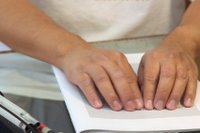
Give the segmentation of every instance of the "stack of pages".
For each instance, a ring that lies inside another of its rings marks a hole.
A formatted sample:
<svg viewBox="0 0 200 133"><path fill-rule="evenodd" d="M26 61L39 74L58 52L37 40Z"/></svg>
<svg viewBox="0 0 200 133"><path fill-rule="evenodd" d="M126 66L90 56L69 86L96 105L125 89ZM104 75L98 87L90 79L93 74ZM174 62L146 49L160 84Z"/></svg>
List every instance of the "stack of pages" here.
<svg viewBox="0 0 200 133"><path fill-rule="evenodd" d="M74 126L77 133L137 133L154 132L158 132L165 131L163 132L174 131L185 131L200 130L200 87L198 83L197 95L196 99L195 104L192 108L185 108L180 105L177 109L173 111L165 110L160 111L156 110L149 111L147 110L140 110L131 112L123 111L116 112L107 107L100 109L95 109L89 105L85 98L79 90L78 88L77 88L68 81L62 71L54 67L53 67L56 77L65 100L66 105L68 109ZM137 72L138 66L142 56L142 54L128 54L127 57L135 72Z"/></svg>

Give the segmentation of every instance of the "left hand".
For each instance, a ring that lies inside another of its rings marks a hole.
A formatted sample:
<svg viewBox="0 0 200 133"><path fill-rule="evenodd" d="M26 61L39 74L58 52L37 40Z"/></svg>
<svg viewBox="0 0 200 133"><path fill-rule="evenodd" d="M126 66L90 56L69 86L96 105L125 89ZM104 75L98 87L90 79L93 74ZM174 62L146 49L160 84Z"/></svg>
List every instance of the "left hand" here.
<svg viewBox="0 0 200 133"><path fill-rule="evenodd" d="M170 110L176 109L177 105L183 100L183 105L186 107L190 107L193 105L196 93L198 74L198 70L193 56L188 50L184 48L178 43L169 37L156 49L150 51L146 53L143 57L139 67L138 76L139 84L142 90L144 101L145 108L150 110L154 108L160 110L166 108ZM187 44L186 46L191 44Z"/></svg>

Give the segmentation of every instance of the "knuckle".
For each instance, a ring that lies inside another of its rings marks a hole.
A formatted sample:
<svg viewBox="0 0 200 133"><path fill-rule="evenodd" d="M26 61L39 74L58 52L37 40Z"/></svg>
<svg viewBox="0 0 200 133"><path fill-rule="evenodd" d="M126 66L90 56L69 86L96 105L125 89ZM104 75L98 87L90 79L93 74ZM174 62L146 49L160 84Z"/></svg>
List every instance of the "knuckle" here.
<svg viewBox="0 0 200 133"><path fill-rule="evenodd" d="M157 77L152 74L145 74L144 76L144 80L152 84L155 84L157 81Z"/></svg>
<svg viewBox="0 0 200 133"><path fill-rule="evenodd" d="M83 90L82 90L84 93L88 98L88 99L92 99L90 100L94 99L95 96L96 98L96 94L93 89L83 88Z"/></svg>
<svg viewBox="0 0 200 133"><path fill-rule="evenodd" d="M121 79L124 79L125 77L124 73L120 71L116 71L113 75L114 80L115 79L119 79L117 80Z"/></svg>
<svg viewBox="0 0 200 133"><path fill-rule="evenodd" d="M145 99L148 100L152 99L150 100L152 100L154 96L155 92L155 90L153 89L148 89L147 87L144 91L144 95L143 93Z"/></svg>
<svg viewBox="0 0 200 133"><path fill-rule="evenodd" d="M92 86L91 85L92 83L90 78L87 74L83 74L79 76L78 80L78 84L79 84L84 87Z"/></svg>
<svg viewBox="0 0 200 133"><path fill-rule="evenodd" d="M153 62L158 62L160 58L161 57L160 52L150 51L144 54L146 55L143 55L142 60L142 62L145 64L151 64Z"/></svg>
<svg viewBox="0 0 200 133"><path fill-rule="evenodd" d="M167 58L172 59L174 59L178 57L179 55L176 53L169 53L167 56Z"/></svg>
<svg viewBox="0 0 200 133"><path fill-rule="evenodd" d="M75 64L71 66L69 66L69 70L68 68L65 72L68 79L72 82L77 84L77 82L80 83L84 77L84 73L82 72L84 72L84 68L85 66L81 64Z"/></svg>
<svg viewBox="0 0 200 133"><path fill-rule="evenodd" d="M96 79L97 82L104 82L108 80L108 77L106 75L102 74L97 74Z"/></svg>
<svg viewBox="0 0 200 133"><path fill-rule="evenodd" d="M116 93L109 93L107 96L110 102L115 101L117 99L118 99L116 95L114 94Z"/></svg>
<svg viewBox="0 0 200 133"><path fill-rule="evenodd" d="M157 92L162 99L166 99L168 97L169 93L169 89L163 88L157 88L161 91Z"/></svg>
<svg viewBox="0 0 200 133"><path fill-rule="evenodd" d="M73 72L77 72L79 73L83 72L83 70L87 67L87 63L81 62L80 63L72 65L70 69L72 73Z"/></svg>
<svg viewBox="0 0 200 133"><path fill-rule="evenodd" d="M97 55L93 55L90 61L92 62L103 61L107 60L107 57L105 55L101 54L95 54Z"/></svg>
<svg viewBox="0 0 200 133"><path fill-rule="evenodd" d="M142 62L146 62L144 61L148 60L152 58L152 54L150 52L146 52L142 57Z"/></svg>
<svg viewBox="0 0 200 133"><path fill-rule="evenodd" d="M126 76L127 81L129 84L133 84L137 83L137 78L135 77L130 76Z"/></svg>
<svg viewBox="0 0 200 133"><path fill-rule="evenodd" d="M198 79L198 75L193 75L195 76L190 76L189 79L190 82L195 83L196 83Z"/></svg>
<svg viewBox="0 0 200 133"><path fill-rule="evenodd" d="M168 95L169 91L166 89L161 89L162 91L160 93L161 96L165 96Z"/></svg>
<svg viewBox="0 0 200 133"><path fill-rule="evenodd" d="M161 71L161 77L164 78L174 78L175 77L175 73L173 69L169 67L167 68L166 68L162 70Z"/></svg>
<svg viewBox="0 0 200 133"><path fill-rule="evenodd" d="M171 99L172 99L178 102L180 101L181 96L177 94L173 94L171 97Z"/></svg>
<svg viewBox="0 0 200 133"><path fill-rule="evenodd" d="M198 80L198 72L194 72L191 70L189 70L188 74L190 81L195 82Z"/></svg>
<svg viewBox="0 0 200 133"><path fill-rule="evenodd" d="M158 95L162 97L163 97L163 99L169 96L171 91L171 88L164 86L160 87L158 87L157 92L156 91L157 95Z"/></svg>
<svg viewBox="0 0 200 133"><path fill-rule="evenodd" d="M188 77L188 75L185 69L181 68L180 67L177 71L177 79L184 80L186 80Z"/></svg>
<svg viewBox="0 0 200 133"><path fill-rule="evenodd" d="M125 55L124 54L120 52L115 51L111 53L114 54L112 55L118 58L121 59L125 58Z"/></svg>
<svg viewBox="0 0 200 133"><path fill-rule="evenodd" d="M153 59L158 57L159 55L159 53L157 52L153 52L149 53L149 58Z"/></svg>
<svg viewBox="0 0 200 133"><path fill-rule="evenodd" d="M159 57L159 53L157 52L149 51L145 53L144 57L148 59L154 59L158 57Z"/></svg>

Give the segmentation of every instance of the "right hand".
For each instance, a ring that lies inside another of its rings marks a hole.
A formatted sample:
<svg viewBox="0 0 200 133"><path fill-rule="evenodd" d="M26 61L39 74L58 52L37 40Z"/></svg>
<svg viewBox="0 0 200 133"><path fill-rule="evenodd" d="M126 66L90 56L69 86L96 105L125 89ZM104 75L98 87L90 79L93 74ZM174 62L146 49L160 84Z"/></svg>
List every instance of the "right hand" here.
<svg viewBox="0 0 200 133"><path fill-rule="evenodd" d="M67 77L71 82L79 87L91 105L96 108L100 108L104 105L101 100L100 95L104 98L107 103L113 110L117 111L123 108L128 111L132 111L134 110L143 108L143 102L142 98L137 82L137 78L126 58L122 53L118 52L100 49L92 47L88 44L80 45L74 46L74 48L64 56L62 63L62 69L65 73Z"/></svg>

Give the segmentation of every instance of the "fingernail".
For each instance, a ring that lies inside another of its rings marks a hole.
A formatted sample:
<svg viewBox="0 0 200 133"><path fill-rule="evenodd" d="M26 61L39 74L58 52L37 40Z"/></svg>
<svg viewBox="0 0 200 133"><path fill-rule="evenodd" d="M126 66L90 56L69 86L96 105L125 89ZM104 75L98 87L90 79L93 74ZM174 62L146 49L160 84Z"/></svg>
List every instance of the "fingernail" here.
<svg viewBox="0 0 200 133"><path fill-rule="evenodd" d="M127 111L131 111L135 110L136 106L134 102L131 100L127 102L125 106L125 108Z"/></svg>
<svg viewBox="0 0 200 133"><path fill-rule="evenodd" d="M136 99L135 101L137 105L137 109L142 109L143 107L143 101L140 99Z"/></svg>
<svg viewBox="0 0 200 133"><path fill-rule="evenodd" d="M174 100L170 100L168 104L167 103L167 108L172 110L173 109L177 108L176 107L176 101Z"/></svg>
<svg viewBox="0 0 200 133"><path fill-rule="evenodd" d="M192 100L190 99L192 98L188 98L185 102L185 106L187 107L191 107L193 104Z"/></svg>
<svg viewBox="0 0 200 133"><path fill-rule="evenodd" d="M153 104L152 100L147 100L145 103L145 108L149 110L152 110L153 108Z"/></svg>
<svg viewBox="0 0 200 133"><path fill-rule="evenodd" d="M101 108L102 106L102 102L98 100L95 100L93 104L95 108Z"/></svg>
<svg viewBox="0 0 200 133"><path fill-rule="evenodd" d="M155 105L155 108L159 110L162 110L164 107L164 102L162 100L158 100Z"/></svg>
<svg viewBox="0 0 200 133"><path fill-rule="evenodd" d="M120 102L116 100L113 102L113 108L116 110L121 110L122 108L122 106Z"/></svg>

